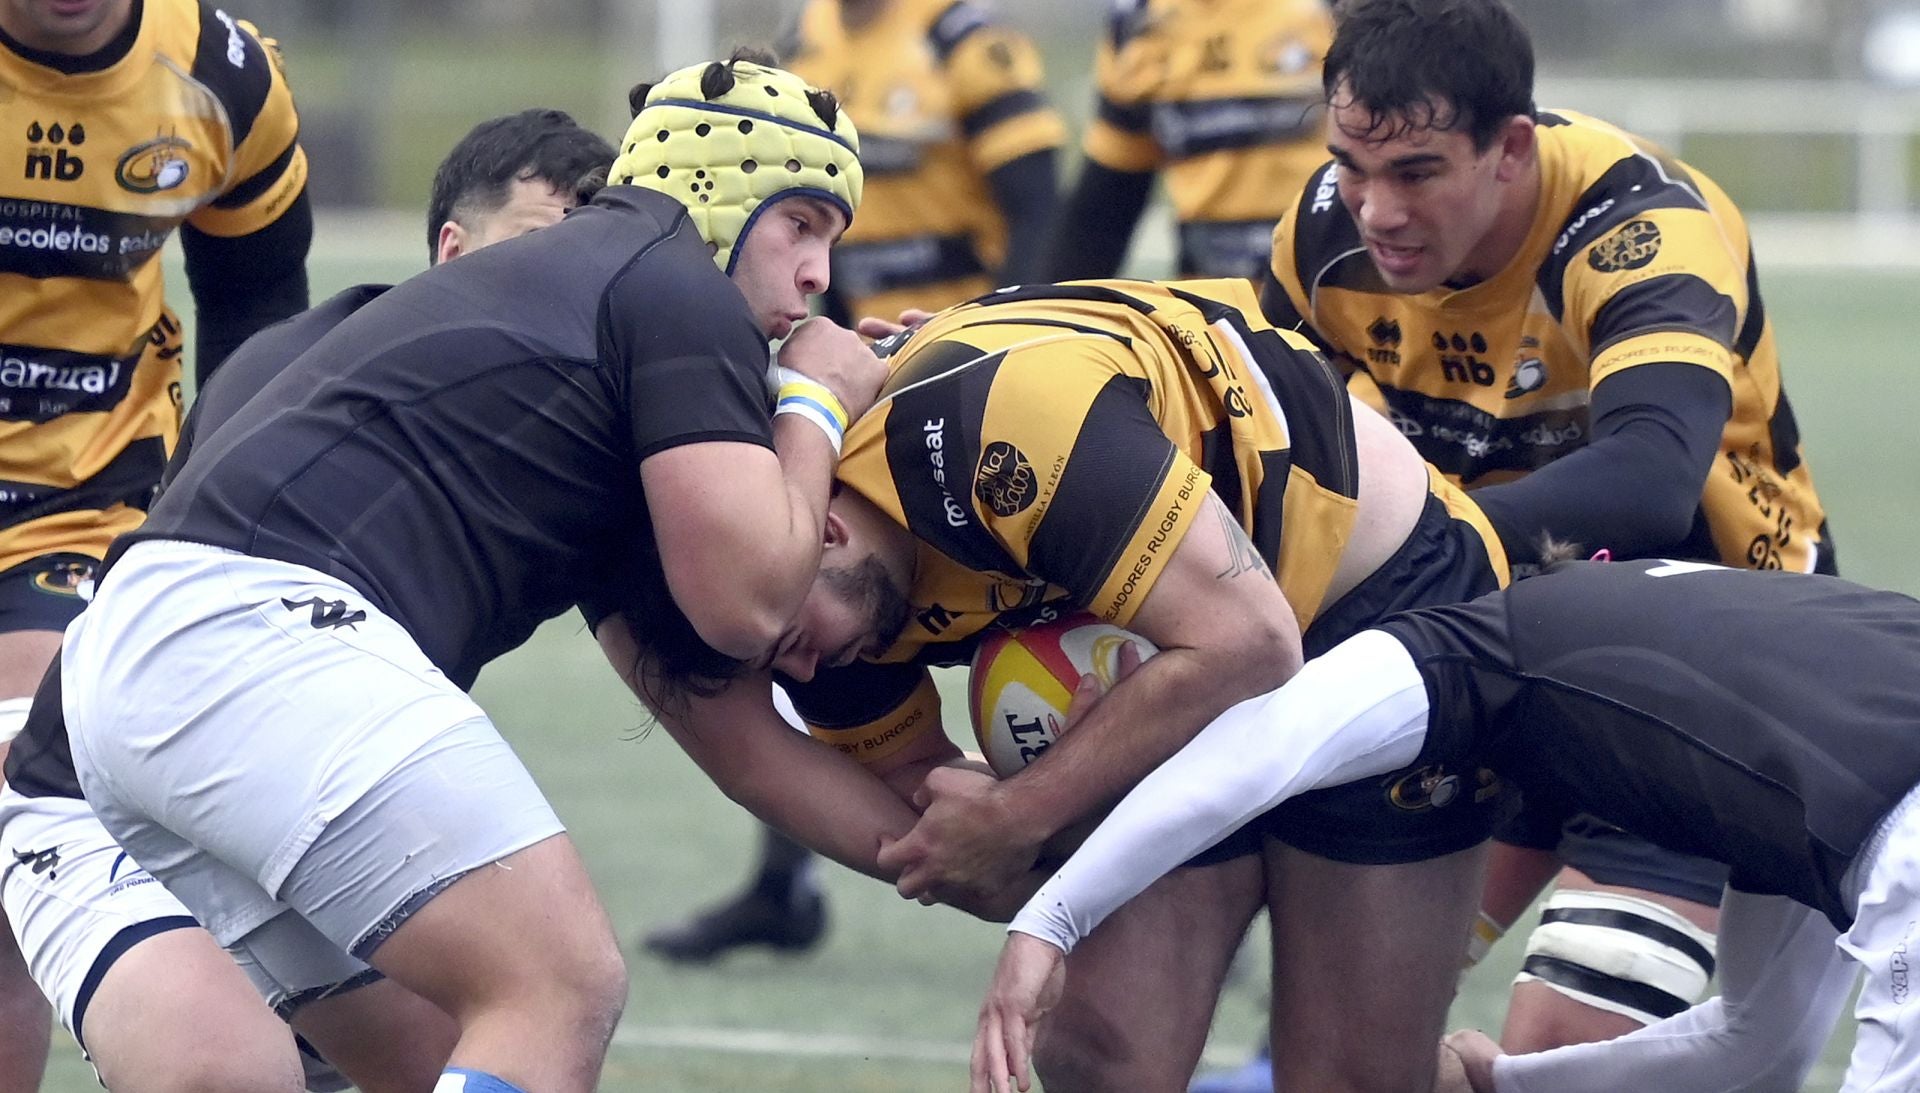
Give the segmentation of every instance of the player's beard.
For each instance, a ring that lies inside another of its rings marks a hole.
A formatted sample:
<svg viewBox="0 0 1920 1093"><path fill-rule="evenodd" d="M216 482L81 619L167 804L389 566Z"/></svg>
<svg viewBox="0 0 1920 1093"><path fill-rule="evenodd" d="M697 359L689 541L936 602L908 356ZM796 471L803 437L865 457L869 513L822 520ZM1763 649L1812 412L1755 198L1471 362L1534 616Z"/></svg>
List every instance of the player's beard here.
<svg viewBox="0 0 1920 1093"><path fill-rule="evenodd" d="M911 614L906 596L877 557L870 555L851 568L822 570L822 577L836 594L861 605L872 637L860 652L867 655L876 655L891 647L905 627Z"/></svg>

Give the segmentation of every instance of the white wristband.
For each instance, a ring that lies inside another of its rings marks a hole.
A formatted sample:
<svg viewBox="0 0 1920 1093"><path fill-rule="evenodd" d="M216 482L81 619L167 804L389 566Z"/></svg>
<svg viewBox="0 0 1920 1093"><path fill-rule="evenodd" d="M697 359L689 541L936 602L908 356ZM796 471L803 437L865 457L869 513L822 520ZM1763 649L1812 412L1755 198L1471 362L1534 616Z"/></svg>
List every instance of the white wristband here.
<svg viewBox="0 0 1920 1093"><path fill-rule="evenodd" d="M838 423L827 410L812 400L796 396L788 396L780 399L774 410L774 417L786 414L799 416L819 427L828 439L837 458L841 453L844 439L844 434Z"/></svg>

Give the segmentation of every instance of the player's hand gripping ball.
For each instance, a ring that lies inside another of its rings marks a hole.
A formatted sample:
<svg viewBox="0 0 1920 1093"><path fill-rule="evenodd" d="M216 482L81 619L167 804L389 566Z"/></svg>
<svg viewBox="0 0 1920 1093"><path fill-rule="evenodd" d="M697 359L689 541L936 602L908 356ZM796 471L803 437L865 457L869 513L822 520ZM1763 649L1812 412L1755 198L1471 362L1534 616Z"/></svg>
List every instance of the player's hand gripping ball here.
<svg viewBox="0 0 1920 1093"><path fill-rule="evenodd" d="M1108 689L1118 679L1120 650L1129 643L1136 647L1143 661L1158 649L1144 638L1083 613L1017 631L997 631L981 641L972 662L968 693L971 721L983 754L996 774L1004 778L1021 769L1049 747L1066 725L1069 707L1082 675L1093 675Z"/></svg>

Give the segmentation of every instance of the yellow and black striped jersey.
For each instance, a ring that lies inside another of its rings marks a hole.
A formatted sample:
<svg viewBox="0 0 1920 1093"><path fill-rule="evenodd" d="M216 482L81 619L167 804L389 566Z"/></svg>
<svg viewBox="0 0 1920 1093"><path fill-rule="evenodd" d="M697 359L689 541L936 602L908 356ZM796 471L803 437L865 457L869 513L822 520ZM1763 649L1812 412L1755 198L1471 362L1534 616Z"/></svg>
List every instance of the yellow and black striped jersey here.
<svg viewBox="0 0 1920 1093"><path fill-rule="evenodd" d="M1209 276L1256 276L1266 264L1273 226L1298 188L1324 159L1321 62L1332 38L1333 19L1324 0L1117 0L1096 59L1098 109L1083 138L1087 157L1110 169L1131 172L1161 171L1179 225L1181 270Z"/></svg>
<svg viewBox="0 0 1920 1093"><path fill-rule="evenodd" d="M912 334L897 352L879 404L850 428L838 477L918 539L911 622L879 664L825 670L793 694L812 722L823 701L833 713L815 733L863 759L881 758L918 734L892 729L902 719L930 728L937 706L925 668L888 672L909 665L962 663L989 625L1017 626L1081 607L1124 627L1147 597L1212 489L1235 515L1271 568L1304 629L1318 613L1355 521L1358 473L1350 403L1334 372L1303 337L1274 330L1260 317L1252 282L1237 279L1167 283L1112 281L1035 286L997 293L946 311Z"/></svg>
<svg viewBox="0 0 1920 1093"><path fill-rule="evenodd" d="M1005 227L986 179L990 172L1026 154L1057 147L1065 140L1065 126L1044 97L1041 58L1028 38L1001 22L980 0L891 0L865 25L846 27L839 0L807 0L787 52L787 66L810 82L834 90L860 130L865 189L858 216L832 256L833 286L853 316L878 315L891 318L907 307L937 309L987 291L1006 251Z"/></svg>
<svg viewBox="0 0 1920 1093"><path fill-rule="evenodd" d="M1761 299L1747 228L1732 200L1711 180L1639 138L1595 119L1564 110L1539 114L1540 199L1530 231L1516 256L1500 273L1471 287L1396 295L1381 281L1336 190L1337 167L1331 164L1307 185L1274 234L1271 271L1287 299L1267 301L1276 322L1299 317L1349 374L1356 393L1388 414L1429 462L1468 487L1513 480L1587 443L1590 391L1603 379L1641 364L1679 362L1711 369L1731 386L1732 409L1689 541L1675 546L1678 552L1758 568L1812 569L1824 516L1800 450L1797 426L1781 385L1777 343Z"/></svg>
<svg viewBox="0 0 1920 1093"><path fill-rule="evenodd" d="M0 41L0 301L0 571L56 549L101 556L113 536L137 526L179 433L181 326L164 304L159 250L183 221L213 236L244 236L272 223L303 190L306 173L293 102L274 52L246 24L199 0L145 0L116 60L97 68L62 70L66 59Z"/></svg>

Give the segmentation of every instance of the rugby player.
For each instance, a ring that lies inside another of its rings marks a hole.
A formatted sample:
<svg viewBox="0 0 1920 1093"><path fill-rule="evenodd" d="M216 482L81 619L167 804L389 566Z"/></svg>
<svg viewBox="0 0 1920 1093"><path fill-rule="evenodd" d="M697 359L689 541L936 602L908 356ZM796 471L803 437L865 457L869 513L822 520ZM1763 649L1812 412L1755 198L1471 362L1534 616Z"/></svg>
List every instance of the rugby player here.
<svg viewBox="0 0 1920 1093"><path fill-rule="evenodd" d="M1030 40L977 0L807 0L781 52L789 67L811 83L832 89L860 122L867 184L860 220L833 256L833 286L823 299L826 313L841 319L946 307L998 285L1043 280L1041 266L1056 204L1055 160L1065 127L1045 99L1041 59ZM742 893L648 933L643 947L670 960L703 963L742 946L760 945L789 953L817 945L826 930L826 909L809 850L763 825L756 872Z"/></svg>
<svg viewBox="0 0 1920 1093"><path fill-rule="evenodd" d="M1181 276L1260 278L1268 263L1273 228L1306 177L1323 162L1319 68L1333 31L1333 16L1324 0L1121 0L1113 6L1096 57L1097 103L1083 139L1084 163L1063 208L1051 250L1048 280L1109 277L1118 274L1157 175L1163 177L1179 232L1177 268Z"/></svg>
<svg viewBox="0 0 1920 1093"><path fill-rule="evenodd" d="M1343 6L1324 74L1332 164L1308 184L1276 232L1264 302L1270 321L1308 334L1349 373L1351 388L1394 420L1430 462L1473 491L1521 572L1536 561L1543 532L1624 557L1672 556L1757 568L1833 572L1834 554L1787 397L1745 222L1715 182L1644 141L1592 117L1533 105L1533 52L1525 29L1500 0L1359 0ZM1686 860L1589 819L1529 806L1496 847L1482 926L1483 942L1513 922L1556 871L1560 882L1546 909L1551 926L1531 936L1503 1038L1512 1051L1616 1035L1684 1008L1704 994L1722 869ZM1620 912L1618 930L1577 929L1567 916L1602 907ZM1668 945L1675 935L1706 944Z"/></svg>
<svg viewBox="0 0 1920 1093"><path fill-rule="evenodd" d="M1719 943L1720 996L1614 1040L1507 1057L1484 1035L1448 1038L1465 1075L1443 1059L1456 1091L1797 1090L1820 1053L1861 967L1867 970L1847 1091L1909 1089L1920 1076L1920 1043L1911 1035L1905 955L1920 894L1920 735L1920 602L1820 575L1758 573L1695 562L1568 563L1467 604L1408 611L1358 635L1308 665L1292 682L1221 717L1137 787L1016 917L982 1013L973 1066L976 1091L1023 1084L1033 1022L1054 990L1063 955L1152 879L1292 794L1413 763L1484 762L1537 798L1560 801L1676 850L1729 866Z"/></svg>
<svg viewBox="0 0 1920 1093"><path fill-rule="evenodd" d="M28 968L108 1088L121 1088L131 1077L188 1089L248 1088L268 1059L293 1060L292 1043L229 956L196 924L187 910L116 846L82 799L68 767L51 763L52 752L23 771L20 787L0 795L0 899L25 944ZM611 146L558 110L530 110L480 123L456 144L435 175L428 236L441 244L429 259L457 255L528 231L571 208L581 191L602 185L614 157ZM394 985L369 983L355 987L393 993L382 1015L407 1042L405 1051L381 1057L358 1051L346 1057L366 1091L419 1089L432 1084L454 1039L450 1017ZM249 354L266 368L222 372L221 389L249 393L271 380L276 361L268 354ZM302 1040L300 1061L311 1090L344 1089L345 1081ZM340 1006L328 999L315 999L287 1014L295 1029L325 1028ZM343 1027L321 1037L376 1048L395 1037L361 1040L358 1030ZM344 294L324 307L356 306L380 288L376 286ZM146 1005L153 982L165 982L170 1006Z"/></svg>
<svg viewBox="0 0 1920 1093"><path fill-rule="evenodd" d="M203 379L248 334L307 306L305 263L312 223L294 105L273 47L242 22L196 0L10 0L0 4L0 83L8 87L7 122L0 146L12 168L0 182L0 744L19 731L35 688L112 537L139 523L178 433L183 327L164 301L159 251L178 227L196 311L195 360ZM48 1010L8 939L0 963L0 1089L37 1089L47 1047Z"/></svg>
<svg viewBox="0 0 1920 1093"><path fill-rule="evenodd" d="M716 692L656 707L668 729L727 793L804 843L924 899L941 898L986 915L1010 913L1046 840L1102 809L1221 710L1288 677L1310 656L1400 606L1465 600L1504 581L1505 558L1465 494L1435 476L1384 418L1359 410L1318 355L1260 320L1251 280L1179 282L1094 282L1004 290L942 313L897 343L881 404L850 430L816 589L773 655ZM1263 902L1274 913L1277 961L1279 1029L1306 1031L1289 1058L1318 1075L1314 1087L1406 1091L1431 1078L1431 1051L1392 1060L1365 1036L1450 996L1477 894L1477 850L1497 817L1497 787L1465 771L1473 790L1431 807L1402 808L1386 786L1338 789L1253 826L1216 856L1171 876L1076 955L1076 992L1062 1007L1044 1073L1055 1088L1182 1088L1196 1066L1228 961ZM929 665L965 663L982 635L1081 608L1146 635L1164 650L1091 721L1004 783L967 766L943 732ZM785 730L769 703L769 668L776 670L825 749ZM1396 943L1355 948L1342 940L1366 923ZM616 627L597 631L615 663L630 659ZM1409 769L1400 779L1413 788L1439 774Z"/></svg>
<svg viewBox="0 0 1920 1093"><path fill-rule="evenodd" d="M863 409L885 370L853 333L815 322L788 339L780 406L768 396L766 340L789 333L827 277L827 252L859 202L858 138L830 95L778 70L738 60L692 67L635 92L636 117L609 187L560 224L447 264L353 307L353 294L272 330L234 359L233 373L275 376L257 395L217 383L195 404L194 442L142 530L117 542L98 593L42 692L41 707L64 707L77 780L111 834L233 952L275 1006L293 1006L377 971L455 1017L460 1034L441 1084L475 1091L591 1089L627 987L604 912L550 809L465 690L481 666L571 603L600 600L625 606L638 642L678 626L736 655L758 655L793 615L813 573L844 408ZM384 1032L374 991L349 991L336 999L358 1029ZM341 1063L357 1046L315 1037ZM266 1071L245 1088L294 1088ZM57 747L57 731L22 740Z"/></svg>

